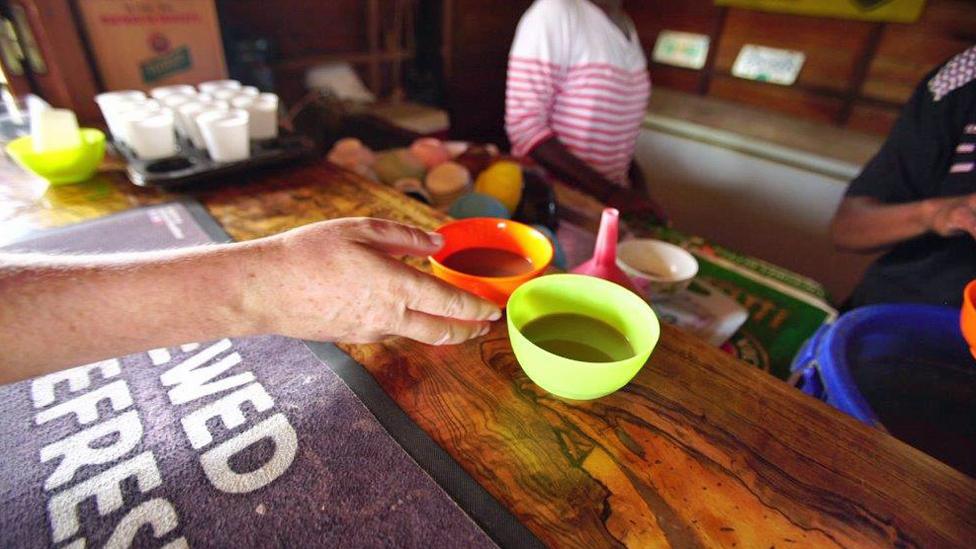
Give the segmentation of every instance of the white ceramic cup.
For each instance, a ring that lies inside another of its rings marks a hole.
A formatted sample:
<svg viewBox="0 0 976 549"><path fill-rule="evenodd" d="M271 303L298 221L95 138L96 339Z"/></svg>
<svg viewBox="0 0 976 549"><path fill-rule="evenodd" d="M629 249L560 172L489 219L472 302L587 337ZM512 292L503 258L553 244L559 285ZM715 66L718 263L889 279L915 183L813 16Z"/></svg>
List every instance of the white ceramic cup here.
<svg viewBox="0 0 976 549"><path fill-rule="evenodd" d="M212 93L219 89L238 89L242 87L240 81L227 79L228 80L218 80L203 82L198 85L199 90L204 93Z"/></svg>
<svg viewBox="0 0 976 549"><path fill-rule="evenodd" d="M181 105L176 110L178 120L177 124L183 134L192 142L193 146L201 150L207 148L204 141L198 125L196 122L196 117L203 113L215 110L212 106L207 103L199 101L192 101Z"/></svg>
<svg viewBox="0 0 976 549"><path fill-rule="evenodd" d="M209 111L197 116L196 120L206 144L207 151L212 159L219 162L230 162L244 160L250 156L250 144L248 134L249 116L247 111L239 109L232 109L228 111Z"/></svg>
<svg viewBox="0 0 976 549"><path fill-rule="evenodd" d="M623 272L631 278L637 288L648 298L658 295L672 294L687 288L698 271L698 262L691 253L673 244L653 239L635 239L622 242L617 247L617 264Z"/></svg>
<svg viewBox="0 0 976 549"><path fill-rule="evenodd" d="M156 99L162 99L173 94L194 95L196 94L196 90L193 86L187 85L172 85L168 86L157 87L150 90L150 95Z"/></svg>
<svg viewBox="0 0 976 549"><path fill-rule="evenodd" d="M140 100L118 101L108 106L106 111L107 115L106 122L114 139L124 143L129 144L128 126L122 123L127 114L135 112L158 112L162 110L161 106L157 101L150 99L144 99Z"/></svg>
<svg viewBox="0 0 976 549"><path fill-rule="evenodd" d="M249 134L251 139L260 140L276 138L278 134L278 95L270 93L263 93L255 97L237 97L231 101L233 107L246 110L250 114Z"/></svg>
<svg viewBox="0 0 976 549"><path fill-rule="evenodd" d="M134 111L124 115L121 123L125 126L129 145L139 159L151 160L170 157L176 155L177 149L174 128L174 117L170 111Z"/></svg>

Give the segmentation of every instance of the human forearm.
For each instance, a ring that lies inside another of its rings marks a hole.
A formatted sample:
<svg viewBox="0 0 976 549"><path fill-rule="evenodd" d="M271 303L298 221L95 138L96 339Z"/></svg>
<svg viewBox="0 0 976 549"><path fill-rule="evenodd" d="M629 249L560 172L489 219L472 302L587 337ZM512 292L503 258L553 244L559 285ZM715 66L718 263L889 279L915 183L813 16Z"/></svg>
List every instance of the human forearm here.
<svg viewBox="0 0 976 549"><path fill-rule="evenodd" d="M602 175L572 153L565 146L559 139L553 136L536 146L531 153L532 158L566 182L578 188L602 201L606 201L608 197L617 187Z"/></svg>
<svg viewBox="0 0 976 549"><path fill-rule="evenodd" d="M922 235L929 232L947 236L959 230L965 230L962 219L957 223L955 219L964 208L965 197L957 198L935 198L902 204L885 204L874 199L865 197L850 197L843 200L834 217L830 230L834 245L841 250L863 253L878 252L899 243Z"/></svg>
<svg viewBox="0 0 976 549"><path fill-rule="evenodd" d="M44 256L29 254L0 254L0 346L3 350L0 382L34 376L69 366L153 348L226 336L239 336L259 331L259 320L249 313L245 286L253 256L261 252L261 245L237 244L161 252L88 256Z"/></svg>
<svg viewBox="0 0 976 549"><path fill-rule="evenodd" d="M91 256L0 255L0 384L73 365L176 344L263 333L321 341L370 342L399 335L430 344L456 344L488 332L489 322L502 316L497 307L391 258L399 255L428 256L443 246L443 236L389 221L360 218L320 222L251 242L161 252Z"/></svg>
<svg viewBox="0 0 976 549"><path fill-rule="evenodd" d="M574 155L557 139L553 137L536 147L532 153L533 158L564 181L586 192L608 206L616 208L623 214L649 217L662 224L666 224L668 219L660 205L648 195L646 184L641 183L633 187L620 186L612 182Z"/></svg>

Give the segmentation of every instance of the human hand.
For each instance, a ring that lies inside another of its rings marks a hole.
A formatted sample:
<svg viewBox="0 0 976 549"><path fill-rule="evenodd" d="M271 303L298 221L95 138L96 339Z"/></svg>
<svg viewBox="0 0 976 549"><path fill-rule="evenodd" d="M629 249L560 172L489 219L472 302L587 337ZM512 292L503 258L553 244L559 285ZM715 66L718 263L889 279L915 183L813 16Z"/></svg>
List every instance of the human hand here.
<svg viewBox="0 0 976 549"><path fill-rule="evenodd" d="M377 219L349 218L308 225L255 243L255 259L247 266L254 283L249 285L247 309L256 312L265 331L305 339L354 343L374 342L390 336L401 336L434 345L455 344L487 333L490 321L501 317L496 306L415 269L391 257L401 255L426 256L436 252L443 244L442 236L401 224Z"/></svg>
<svg viewBox="0 0 976 549"><path fill-rule="evenodd" d="M944 237L955 236L961 234L968 234L976 239L976 193L957 197L935 199L931 202L932 206L932 212L929 218L929 224L930 230Z"/></svg>

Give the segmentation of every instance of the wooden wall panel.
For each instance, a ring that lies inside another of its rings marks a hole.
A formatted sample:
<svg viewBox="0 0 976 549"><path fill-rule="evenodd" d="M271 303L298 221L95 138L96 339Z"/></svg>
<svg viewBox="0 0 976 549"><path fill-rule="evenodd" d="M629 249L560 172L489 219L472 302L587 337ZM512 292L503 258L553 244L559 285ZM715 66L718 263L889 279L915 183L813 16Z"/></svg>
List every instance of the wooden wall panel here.
<svg viewBox="0 0 976 549"><path fill-rule="evenodd" d="M720 18L723 8L716 7L713 0L686 0L678 2L671 0L624 0L624 8L634 21L644 45L648 48L652 48L658 32L664 29L709 34L713 33Z"/></svg>
<svg viewBox="0 0 976 549"><path fill-rule="evenodd" d="M706 69L697 71L649 63L654 87L701 93L825 123L846 126L863 132L886 133L906 95L924 72L976 40L976 0L929 0L921 21L913 24L886 24L770 13L715 6L713 0L624 0L624 6L633 19L649 59L659 32L664 29L701 33L712 37L712 57ZM461 138L492 141L507 145L503 126L506 59L518 20L533 0L490 2L475 0L442 0L450 16L443 29L447 53L446 105L452 120L452 134ZM294 0L278 0L274 17L268 17L267 3L259 0L219 0L227 24L275 38L282 57L300 57L325 52L359 51L369 47L365 31L366 3L347 0L311 3ZM796 86L788 88L731 78L730 69L743 44L748 43L800 50L808 56ZM278 74L284 96L300 92L301 69Z"/></svg>
<svg viewBox="0 0 976 549"><path fill-rule="evenodd" d="M735 9L730 9L726 18L716 59L716 70L729 74L738 54L744 44L752 44L803 51L807 56L796 85L842 93L849 89L855 75L859 59L863 56L873 24L866 22L818 18Z"/></svg>
<svg viewBox="0 0 976 549"><path fill-rule="evenodd" d="M712 0L689 0L678 2L671 0L625 0L624 7L633 20L638 31L638 35L645 50L654 84L691 93L699 93L707 87L708 71L691 70L654 63L651 55L659 33L663 30L681 31L707 35L711 38L713 48L720 31L722 19L725 9L716 7Z"/></svg>
<svg viewBox="0 0 976 549"><path fill-rule="evenodd" d="M705 73L701 71L687 69L658 64L654 63L649 68L652 84L655 87L661 87L695 94L700 93L705 81Z"/></svg>
<svg viewBox="0 0 976 549"><path fill-rule="evenodd" d="M34 91L54 106L73 110L82 123L100 123L101 115L93 98L99 91L95 73L86 56L79 27L74 18L69 0L18 0L9 4L12 10L22 9L35 40L43 56L47 70L33 74Z"/></svg>
<svg viewBox="0 0 976 549"><path fill-rule="evenodd" d="M311 2L302 0L219 0L218 4L222 26L250 36L264 36L272 39L281 58L287 58L322 53L365 51L368 47L366 17L367 3L360 0L332 0Z"/></svg>
<svg viewBox="0 0 976 549"><path fill-rule="evenodd" d="M863 96L899 104L907 100L922 77L950 57L976 43L976 3L971 0L929 0L921 19L912 25L887 24L878 50L871 63L861 92Z"/></svg>
<svg viewBox="0 0 976 549"><path fill-rule="evenodd" d="M504 128L504 100L507 59L517 24L525 10L532 4L531 0L515 0L503 2L486 2L478 0L446 0L451 3L453 16L444 32L450 34L451 51L449 59L450 75L447 83L448 109L452 126L452 135L458 138L492 142L507 146Z"/></svg>
<svg viewBox="0 0 976 549"><path fill-rule="evenodd" d="M710 85L710 95L724 99L792 115L809 120L833 124L839 116L844 106L843 99L825 96L814 92L793 87L786 87L751 81L723 75L715 75Z"/></svg>
<svg viewBox="0 0 976 549"><path fill-rule="evenodd" d="M881 135L887 135L890 131L898 117L900 109L896 107L878 105L863 103L855 103L851 110L849 119L846 125L848 128L865 133L869 133Z"/></svg>

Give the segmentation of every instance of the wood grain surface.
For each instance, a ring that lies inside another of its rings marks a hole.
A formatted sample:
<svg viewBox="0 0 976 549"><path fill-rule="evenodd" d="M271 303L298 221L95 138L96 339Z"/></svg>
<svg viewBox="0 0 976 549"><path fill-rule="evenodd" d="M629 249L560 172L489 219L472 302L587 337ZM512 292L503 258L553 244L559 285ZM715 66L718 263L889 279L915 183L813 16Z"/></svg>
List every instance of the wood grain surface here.
<svg viewBox="0 0 976 549"><path fill-rule="evenodd" d="M976 482L885 434L872 429L677 330L664 326L659 345L634 381L615 394L587 403L556 398L529 382L513 356L502 321L487 336L457 347L432 347L396 338L381 344L341 346L367 369L399 406L479 482L548 545L562 547L876 547L971 547L976 537ZM230 187L197 195L235 240L252 239L323 219L361 215L381 217L433 228L445 217L388 189L324 164L249 175ZM0 230L15 218L0 219ZM128 185L117 184L127 197Z"/></svg>
<svg viewBox="0 0 976 549"><path fill-rule="evenodd" d="M976 539L976 482L885 434L866 427L819 402L677 330L663 326L661 341L647 365L624 390L593 402L573 402L551 396L527 379L512 354L504 323L498 322L488 336L460 346L436 348L399 339L380 344L341 346L369 370L393 399L473 476L547 544L560 547L649 546L699 547L966 546ZM322 219L354 215L383 217L434 229L445 217L384 187L324 165L296 169L266 180L259 189L229 188L203 197L204 203L235 239L251 239Z"/></svg>

